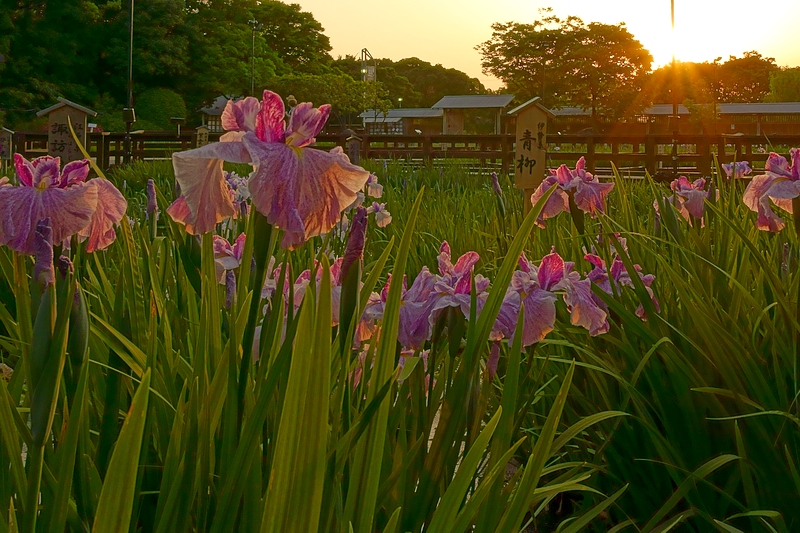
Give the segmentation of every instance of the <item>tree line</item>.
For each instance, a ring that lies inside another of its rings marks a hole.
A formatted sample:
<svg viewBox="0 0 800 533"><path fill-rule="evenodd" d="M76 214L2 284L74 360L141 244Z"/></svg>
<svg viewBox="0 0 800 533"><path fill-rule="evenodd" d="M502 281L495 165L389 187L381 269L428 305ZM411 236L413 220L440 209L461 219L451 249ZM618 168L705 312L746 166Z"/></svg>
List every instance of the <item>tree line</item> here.
<svg viewBox="0 0 800 533"><path fill-rule="evenodd" d="M254 87L270 87L285 95L294 94L298 99L333 104L335 115L343 124L368 107L384 109L398 105L400 97L404 106L429 106L445 94L466 94L487 92L481 83L463 73L411 57L397 62L378 58L378 83L361 82L361 62L352 56L335 59L330 55L331 45L320 22L298 5L271 0L139 0L134 7L133 74L137 129L169 129L169 116L181 116L196 121L196 110L222 95L246 95L250 93L251 61L254 57ZM0 0L0 124L26 130L40 125L34 113L56 101L59 95L99 111L97 122L107 130L124 130L121 111L127 99L130 0ZM257 30L247 23L251 19L261 23Z"/></svg>
<svg viewBox="0 0 800 533"><path fill-rule="evenodd" d="M191 124L197 120L196 110L220 95L249 95L252 65L255 88L267 87L298 99L333 104L334 119L345 125L366 108L429 107L444 95L489 93L479 80L457 70L410 57L402 60L376 59L377 82L361 82L361 60L351 55L333 59L330 42L318 20L299 6L275 0L148 0L135 3L133 59L135 104L139 129L169 129L169 116L185 116ZM62 96L99 111L97 122L107 130L123 130L121 109L126 101L129 42L129 0L0 0L0 124L19 129L31 129L41 126L34 113ZM651 72L652 56L622 24L585 23L578 17L557 18L545 9L538 20L528 25L514 22L493 24L493 37L478 46L484 72L500 78L505 86L498 91L515 93L518 103L539 95L548 107L574 105L613 117L636 112L653 103L671 102L672 72L667 66ZM742 56L705 63L680 63L677 75L677 100L698 103L745 101L800 101L800 69L780 69L772 59L750 51ZM255 30L248 22L252 19L261 23Z"/></svg>
<svg viewBox="0 0 800 533"><path fill-rule="evenodd" d="M627 29L624 23L616 24L586 23L577 17L558 18L550 9L543 9L540 19L530 24L512 22L492 24L493 37L475 47L481 52L483 72L501 78L508 90L521 99L540 96L547 107L575 106L590 110L595 118L599 113L612 119L634 114L655 103L672 103L674 87L676 102L692 105L738 102L763 102L800 101L800 68L779 68L773 58L765 57L755 51L747 52L741 57L731 56L725 61L720 58L703 63L679 62L674 70L670 64L651 71L653 57Z"/></svg>

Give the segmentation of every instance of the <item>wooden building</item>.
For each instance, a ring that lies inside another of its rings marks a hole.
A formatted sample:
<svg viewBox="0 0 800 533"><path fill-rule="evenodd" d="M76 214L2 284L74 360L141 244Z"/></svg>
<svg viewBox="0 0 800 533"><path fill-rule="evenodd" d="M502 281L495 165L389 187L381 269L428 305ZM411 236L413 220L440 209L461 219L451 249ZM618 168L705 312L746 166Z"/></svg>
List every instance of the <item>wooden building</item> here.
<svg viewBox="0 0 800 533"><path fill-rule="evenodd" d="M724 134L759 135L793 135L800 134L800 102L782 102L780 103L731 103L684 105L678 105L679 124L677 129L681 134L692 135L705 134L709 135ZM618 120L601 115L591 118L591 110L574 107L564 107L552 110L555 116L550 132L565 134L593 133L597 134L652 135L667 135L673 133L674 125L671 120L672 112L672 104L655 104L640 114Z"/></svg>
<svg viewBox="0 0 800 533"><path fill-rule="evenodd" d="M377 110L369 110L362 112L359 116L362 120L365 134L425 135L437 134L442 131L442 119L443 113L441 109L423 108L400 108L388 110L385 114Z"/></svg>
<svg viewBox="0 0 800 533"><path fill-rule="evenodd" d="M465 127L470 114L490 112L493 122L493 131L485 133L499 134L503 131L502 124L504 111L514 99L514 95L508 94L498 95L470 95L446 96L439 100L432 108L441 110L443 114L442 134L465 134Z"/></svg>
<svg viewBox="0 0 800 533"><path fill-rule="evenodd" d="M236 101L240 100L242 97L233 97L221 95L214 99L211 105L201 108L199 111L201 115L201 126L207 127L209 133L221 133L224 131L222 127L221 118L222 113L229 99Z"/></svg>

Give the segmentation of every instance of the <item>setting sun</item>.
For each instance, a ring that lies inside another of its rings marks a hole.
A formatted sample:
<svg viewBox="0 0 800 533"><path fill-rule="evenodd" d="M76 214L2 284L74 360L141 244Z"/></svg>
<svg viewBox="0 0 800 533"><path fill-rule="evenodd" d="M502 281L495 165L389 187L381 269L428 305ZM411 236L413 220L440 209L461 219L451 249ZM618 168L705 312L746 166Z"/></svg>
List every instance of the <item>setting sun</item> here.
<svg viewBox="0 0 800 533"><path fill-rule="evenodd" d="M334 55L357 54L366 46L375 57L393 58L415 57L461 70L480 79L489 88L499 88L501 81L481 73L480 54L473 47L491 38L491 23L512 21L529 24L539 18L539 9L551 6L558 17L578 16L586 22L625 23L629 30L654 56L653 68L669 64L674 53L678 61L713 61L716 57L742 56L744 52L754 50L767 57L774 57L778 66L800 65L800 49L797 45L792 21L800 20L800 3L795 0L769 0L761 3L742 0L675 0L675 36L670 27L670 1L615 0L598 2L594 0L531 0L494 0L488 9L485 0L444 0L434 3L424 0L409 0L401 3L369 2L362 0L297 0L304 10L312 11L330 36Z"/></svg>

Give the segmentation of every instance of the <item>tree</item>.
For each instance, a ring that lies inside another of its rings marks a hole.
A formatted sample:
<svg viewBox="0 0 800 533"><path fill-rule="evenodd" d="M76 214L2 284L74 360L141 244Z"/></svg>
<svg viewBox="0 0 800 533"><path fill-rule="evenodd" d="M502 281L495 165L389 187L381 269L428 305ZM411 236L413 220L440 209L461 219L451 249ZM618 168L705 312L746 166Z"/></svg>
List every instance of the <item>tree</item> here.
<svg viewBox="0 0 800 533"><path fill-rule="evenodd" d="M161 88L147 89L139 95L137 101L137 117L144 122L151 124L157 129L164 130L171 130L175 128L171 121L171 117L187 118L187 110L184 102L181 96L172 90ZM140 124L138 128L144 128Z"/></svg>
<svg viewBox="0 0 800 533"><path fill-rule="evenodd" d="M730 56L729 60L720 65L719 72L720 91L719 98L721 102L761 102L770 93L770 75L778 69L774 59L761 56L757 51L745 52L743 57Z"/></svg>
<svg viewBox="0 0 800 533"><path fill-rule="evenodd" d="M770 79L770 92L764 100L768 102L800 102L800 66L793 68L786 68L772 72Z"/></svg>
<svg viewBox="0 0 800 533"><path fill-rule="evenodd" d="M507 88L516 94L519 101L524 101L534 96L540 96L545 106L573 105L592 110L593 114L600 112L616 115L626 112L636 112L631 106L640 107L647 103L637 98L642 79L650 69L653 57L627 29L624 23L613 25L597 23L585 24L580 18L572 16L562 19L551 15L549 10L544 10L542 19L531 24L509 23L492 24L493 32L492 38L476 47L481 53L483 71L503 80Z"/></svg>
<svg viewBox="0 0 800 533"><path fill-rule="evenodd" d="M484 94L488 91L477 78L472 78L457 69L447 68L439 64L435 65L415 57L411 57L389 64L398 75L407 79L415 91L420 94L417 105L421 107L429 107L433 105L444 96L451 95ZM388 63L388 59L379 61Z"/></svg>
<svg viewBox="0 0 800 533"><path fill-rule="evenodd" d="M399 74L390 59L377 59L377 78L376 82L385 90L391 103L391 107L401 106L408 107L416 107L421 106L422 96L415 88L408 78ZM347 55L338 58L332 62L332 67L357 81L361 81L361 62L355 56Z"/></svg>
<svg viewBox="0 0 800 533"><path fill-rule="evenodd" d="M566 92L570 104L591 109L593 118L600 111L615 117L639 111L636 107L636 96L640 89L640 81L650 70L652 56L627 29L624 24L612 25L591 22L588 26L579 26L574 30L577 43L570 47L574 55L567 59L572 65L575 88Z"/></svg>
<svg viewBox="0 0 800 533"><path fill-rule="evenodd" d="M548 14L550 10L544 10L545 17L530 24L524 24L512 22L492 24L492 37L475 48L481 53L483 72L501 79L508 90L514 93L520 101L525 101L535 96L541 96L544 106L553 107L566 104L565 94L569 91L568 68L564 59L568 56L574 56L570 49L577 45L573 35L573 23L575 18L571 17L564 21Z"/></svg>
<svg viewBox="0 0 800 533"><path fill-rule="evenodd" d="M289 68L296 72L317 74L326 72L331 62L330 52L331 48L329 38L323 34L324 28L309 12L303 12L298 4L288 4L273 0L266 0L255 6L252 10L253 18L264 24L260 34L268 48L274 51Z"/></svg>
<svg viewBox="0 0 800 533"><path fill-rule="evenodd" d="M326 103L332 105L332 117L343 127L353 122L356 115L367 109L387 110L391 105L388 94L380 83L357 81L345 74L337 73L319 75L297 74L275 77L268 81L268 87L285 98L292 94L298 102L311 101L316 106Z"/></svg>

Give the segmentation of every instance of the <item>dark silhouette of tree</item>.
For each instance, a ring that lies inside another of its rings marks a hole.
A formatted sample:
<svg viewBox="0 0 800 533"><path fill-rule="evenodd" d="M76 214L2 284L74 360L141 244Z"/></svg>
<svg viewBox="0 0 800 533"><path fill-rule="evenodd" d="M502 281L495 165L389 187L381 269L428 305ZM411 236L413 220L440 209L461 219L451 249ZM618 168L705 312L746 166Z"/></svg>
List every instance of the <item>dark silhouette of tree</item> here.
<svg viewBox="0 0 800 533"><path fill-rule="evenodd" d="M731 56L725 63L721 64L718 72L719 92L719 102L760 102L770 93L770 75L778 69L773 58L762 57L757 51L744 52L743 57Z"/></svg>
<svg viewBox="0 0 800 533"><path fill-rule="evenodd" d="M550 10L542 10L543 17L530 25L511 22L493 24L493 36L475 48L481 52L483 72L499 77L520 102L539 95L547 107L573 105L592 110L593 114L601 113L615 115L637 111L632 108L647 105L638 95L641 84L652 63L652 56L628 30L623 23L615 25L596 23L585 24L580 18L572 16L562 19L552 15Z"/></svg>

